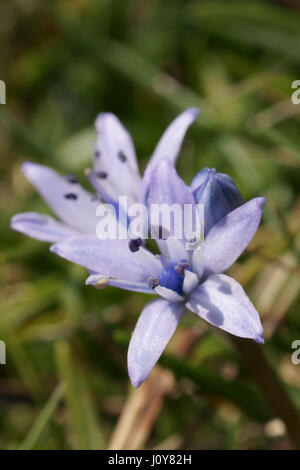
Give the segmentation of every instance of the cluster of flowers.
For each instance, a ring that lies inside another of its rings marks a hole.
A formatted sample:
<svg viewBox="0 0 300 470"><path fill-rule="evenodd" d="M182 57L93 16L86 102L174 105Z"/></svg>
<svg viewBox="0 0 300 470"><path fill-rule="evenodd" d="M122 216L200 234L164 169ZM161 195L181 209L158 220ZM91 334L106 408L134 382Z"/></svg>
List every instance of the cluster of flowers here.
<svg viewBox="0 0 300 470"><path fill-rule="evenodd" d="M87 172L90 181L96 190L96 197L83 189L73 175L61 176L48 167L28 162L22 165L23 172L55 213L59 220L33 212L15 215L12 219L12 228L36 239L52 243L51 251L64 258L87 268L90 274L85 283L101 289L107 285L125 289L159 296L146 304L139 318L131 339L128 352L128 371L132 383L136 388L146 379L155 365L187 309L193 312L211 324L239 337L249 338L263 344L263 329L257 312L239 283L223 273L235 262L251 240L259 225L265 198L257 197L245 203L233 180L226 174L218 173L215 169L205 168L197 174L189 187L179 176L174 167L185 133L198 114L197 109L189 108L177 117L166 130L156 147L142 179L139 172L134 148L131 138L116 116L110 113L101 113L95 122L98 135L95 147L93 169ZM126 195L130 203L142 202L148 206L152 204L204 204L205 242L195 250L188 250L182 240L172 238L156 240L161 255L155 255L145 248L140 239L123 240L115 239L100 240L96 235L97 218L96 211L100 201L116 204L120 196Z"/></svg>

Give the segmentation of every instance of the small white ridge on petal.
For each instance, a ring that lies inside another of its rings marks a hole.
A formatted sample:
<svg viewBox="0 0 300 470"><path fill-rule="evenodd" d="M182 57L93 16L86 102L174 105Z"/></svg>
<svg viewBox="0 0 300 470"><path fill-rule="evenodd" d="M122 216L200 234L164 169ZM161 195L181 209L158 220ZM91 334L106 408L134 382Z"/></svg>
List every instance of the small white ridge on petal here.
<svg viewBox="0 0 300 470"><path fill-rule="evenodd" d="M158 286L154 289L156 293L167 300L171 302L181 302L185 299L183 297L173 290L162 286Z"/></svg>
<svg viewBox="0 0 300 470"><path fill-rule="evenodd" d="M185 294L189 294L198 284L199 283L199 279L197 275L194 273L186 269L183 284L183 291Z"/></svg>

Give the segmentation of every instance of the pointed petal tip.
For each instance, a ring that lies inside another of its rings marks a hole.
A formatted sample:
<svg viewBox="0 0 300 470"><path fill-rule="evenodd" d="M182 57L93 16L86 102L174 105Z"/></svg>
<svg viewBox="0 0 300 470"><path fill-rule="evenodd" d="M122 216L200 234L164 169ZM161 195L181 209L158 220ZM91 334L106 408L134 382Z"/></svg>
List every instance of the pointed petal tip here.
<svg viewBox="0 0 300 470"><path fill-rule="evenodd" d="M21 165L21 169L26 178L31 181L31 177L34 181L38 181L39 177L43 174L42 171L48 171L52 172L53 170L49 167L45 165L42 164L29 161L23 161Z"/></svg>
<svg viewBox="0 0 300 470"><path fill-rule="evenodd" d="M174 168L174 165L168 155L166 155L160 159L155 165L154 168L156 171L160 168L167 167L167 168L171 167Z"/></svg>
<svg viewBox="0 0 300 470"><path fill-rule="evenodd" d="M131 381L132 386L135 388L139 388L140 386L143 382L144 381L137 381L130 379Z"/></svg>
<svg viewBox="0 0 300 470"><path fill-rule="evenodd" d="M16 214L12 216L10 220L10 227L13 228L14 228L14 224L15 226L18 222L21 214Z"/></svg>
<svg viewBox="0 0 300 470"><path fill-rule="evenodd" d="M21 167L21 169L25 176L27 176L30 171L35 168L37 164L33 162L29 161L25 161L20 165Z"/></svg>
<svg viewBox="0 0 300 470"><path fill-rule="evenodd" d="M85 281L85 285L89 285L92 286L97 289L100 290L104 289L107 285L109 280L107 277L101 275L95 274L91 274Z"/></svg>
<svg viewBox="0 0 300 470"><path fill-rule="evenodd" d="M26 217L31 216L31 218L36 218L43 219L41 218L43 217L38 214L31 212L29 213L19 213L12 216L10 220L10 228L11 228L18 231L22 226L22 224L25 220L26 222ZM41 224L40 220L39 221Z"/></svg>
<svg viewBox="0 0 300 470"><path fill-rule="evenodd" d="M28 160L25 161L20 164L21 168L26 168L26 166L30 165L34 165L34 163Z"/></svg>
<svg viewBox="0 0 300 470"><path fill-rule="evenodd" d="M256 197L256 202L259 208L262 209L264 206L266 202L267 198L265 197L258 197L257 199Z"/></svg>
<svg viewBox="0 0 300 470"><path fill-rule="evenodd" d="M173 163L170 159L168 155L165 155L165 156L156 162L154 162L153 166L150 170L150 180L152 181L155 176L158 175L162 174L162 172L169 172L176 171Z"/></svg>
<svg viewBox="0 0 300 470"><path fill-rule="evenodd" d="M15 231L19 232L21 231L20 229L20 225L18 219L17 220L16 216L13 216L10 221L10 229L14 230Z"/></svg>
<svg viewBox="0 0 300 470"><path fill-rule="evenodd" d="M15 214L10 221L10 228L14 230L37 240L47 242L54 243L73 236L77 233L59 221L48 215L31 212L25 212L23 213Z"/></svg>
<svg viewBox="0 0 300 470"><path fill-rule="evenodd" d="M52 252L56 254L60 254L59 253L58 243L54 243L56 244L50 246L49 250L51 251L49 252Z"/></svg>
<svg viewBox="0 0 300 470"><path fill-rule="evenodd" d="M217 172L216 168L212 167L206 167L202 169L199 173L204 174L211 175L215 175Z"/></svg>
<svg viewBox="0 0 300 470"><path fill-rule="evenodd" d="M200 113L200 110L198 108L194 107L191 107L187 109L187 113L188 111L194 118L195 119L197 118Z"/></svg>
<svg viewBox="0 0 300 470"><path fill-rule="evenodd" d="M116 121L119 121L118 117L114 114L110 112L106 111L108 112L100 112L97 116L94 123L95 125L96 130L101 133L101 129L102 125L106 119L107 120L112 119Z"/></svg>
<svg viewBox="0 0 300 470"><path fill-rule="evenodd" d="M106 116L112 114L109 112L100 112L96 117L94 123L95 121L95 125L96 129L102 119L106 117Z"/></svg>
<svg viewBox="0 0 300 470"><path fill-rule="evenodd" d="M132 370L136 368L134 368L128 364L128 373L131 383L133 387L137 388L145 381L147 377L145 377L136 370Z"/></svg>
<svg viewBox="0 0 300 470"><path fill-rule="evenodd" d="M259 344L264 344L265 342L263 337L262 336L258 336L254 338L253 338L256 343Z"/></svg>
<svg viewBox="0 0 300 470"><path fill-rule="evenodd" d="M96 275L90 275L85 281L85 285L88 285L95 286L95 278L94 276Z"/></svg>

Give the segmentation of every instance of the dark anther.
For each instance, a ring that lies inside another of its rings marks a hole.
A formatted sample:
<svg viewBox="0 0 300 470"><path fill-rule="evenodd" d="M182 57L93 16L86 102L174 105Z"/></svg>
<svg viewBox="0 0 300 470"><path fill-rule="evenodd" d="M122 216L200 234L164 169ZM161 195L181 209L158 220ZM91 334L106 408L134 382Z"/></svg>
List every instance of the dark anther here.
<svg viewBox="0 0 300 470"><path fill-rule="evenodd" d="M136 238L138 239L130 239L129 242L129 249L133 252L137 252L142 245L142 239L140 238Z"/></svg>
<svg viewBox="0 0 300 470"><path fill-rule="evenodd" d="M127 161L127 157L126 156L122 150L121 149L118 153L118 156L121 162L125 162Z"/></svg>
<svg viewBox="0 0 300 470"><path fill-rule="evenodd" d="M188 262L179 262L174 268L177 273L180 277L184 277L185 271L187 269L190 267Z"/></svg>
<svg viewBox="0 0 300 470"><path fill-rule="evenodd" d="M147 279L147 283L150 288L153 289L159 285L160 283L160 281L158 277L148 277Z"/></svg>
<svg viewBox="0 0 300 470"><path fill-rule="evenodd" d="M68 193L63 196L67 199L73 200L77 200L78 196L74 193Z"/></svg>
<svg viewBox="0 0 300 470"><path fill-rule="evenodd" d="M75 176L71 174L67 174L66 177L67 181L72 184L77 184L79 182L76 176Z"/></svg>
<svg viewBox="0 0 300 470"><path fill-rule="evenodd" d="M94 154L95 157L98 158L100 157L101 153L98 149L95 149Z"/></svg>
<svg viewBox="0 0 300 470"><path fill-rule="evenodd" d="M107 172L103 171L99 171L101 172L97 172L96 175L98 178L103 179L107 178L108 175Z"/></svg>

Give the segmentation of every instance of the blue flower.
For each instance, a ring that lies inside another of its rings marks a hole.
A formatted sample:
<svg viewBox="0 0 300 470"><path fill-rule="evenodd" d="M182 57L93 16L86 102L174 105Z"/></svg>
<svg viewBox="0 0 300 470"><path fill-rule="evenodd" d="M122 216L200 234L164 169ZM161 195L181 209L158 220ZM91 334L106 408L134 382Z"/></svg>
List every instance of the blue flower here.
<svg viewBox="0 0 300 470"><path fill-rule="evenodd" d="M240 284L223 273L231 266L244 250L254 235L259 225L265 198L255 198L230 212L212 227L205 239L203 247L193 250L186 250L183 242L172 238L157 241L162 254L158 258L143 247L132 253L126 240L100 240L94 235L84 235L68 238L52 246L51 251L96 273L90 276L85 283L102 288L107 284L124 289L160 295L158 299L150 301L142 312L131 339L128 352L128 364L129 374L133 385L138 386L146 379L159 358L187 309L192 311L211 324L240 337L251 338L259 343L263 343L262 335L263 331L259 316ZM149 187L149 200L159 200L166 193L171 195L171 203L190 203L192 191L178 176L174 167L167 159L162 159L152 170Z"/></svg>
<svg viewBox="0 0 300 470"><path fill-rule="evenodd" d="M93 273L85 283L101 288L109 285L132 291L158 295L144 307L131 338L128 353L128 371L132 383L136 388L147 378L168 343L185 312L190 310L209 323L239 337L249 338L263 344L263 329L257 312L239 283L223 273L234 263L254 236L260 222L265 198L255 198L243 204L231 179L226 175L219 175L214 170L205 169L197 175L190 189L179 176L173 166L187 125L187 116L191 120L191 111L188 110L177 118L167 130L157 147L145 173L143 180L139 180L133 157L131 139L113 115L104 118L105 124L104 128L99 125L104 135L97 148L99 163L104 151L111 152L111 161L121 146L125 156L116 155L122 165L131 160L120 184L120 167L116 170L109 158L106 166L100 168L96 162L91 179L94 183L95 174L101 171L111 175L111 185L101 185L109 176L99 178L99 191L106 200L115 199L120 195L128 194L135 200L145 200L149 206L154 203L181 204L195 204L200 201L204 204L205 212L209 213L207 233L203 244L195 250L187 250L184 241L172 238L156 240L162 255L156 256L139 244L132 246L125 240L101 240L96 236L93 209L84 201L90 201L90 196L78 186L76 191L63 186L70 183L47 170L34 167L35 177L28 177L63 221L64 225L53 220L43 223L37 214L28 215L27 224L16 226L13 220L13 227L39 239L47 239L45 234L49 228L49 241L58 241L51 247L51 251L68 260L83 266ZM115 124L121 133L110 134L109 126ZM66 204L74 203L74 213L66 211ZM140 182L137 192L132 181ZM71 230L76 233L72 236L65 230ZM216 212L211 215L207 207ZM47 175L52 176L48 182Z"/></svg>

